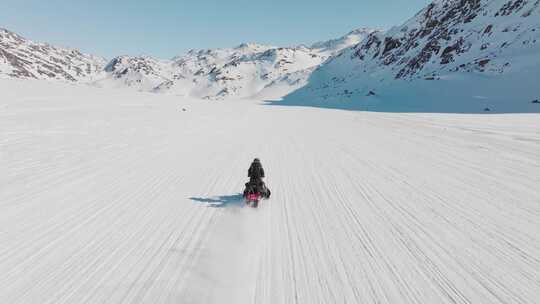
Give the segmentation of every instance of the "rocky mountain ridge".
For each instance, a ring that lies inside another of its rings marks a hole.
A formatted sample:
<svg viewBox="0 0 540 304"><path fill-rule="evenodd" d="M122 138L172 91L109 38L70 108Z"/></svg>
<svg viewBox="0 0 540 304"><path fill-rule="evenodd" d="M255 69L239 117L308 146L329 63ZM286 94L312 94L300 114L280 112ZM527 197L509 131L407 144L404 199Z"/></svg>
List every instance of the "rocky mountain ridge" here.
<svg viewBox="0 0 540 304"><path fill-rule="evenodd" d="M493 110L495 103L504 103L508 100L519 99L527 103L538 98L534 85L528 84L529 79L540 78L540 0L438 0L431 3L402 25L394 27L385 32L371 33L361 42L343 51L318 67L311 75L305 86L284 98L294 103L308 100L320 103L332 103L336 106L369 109L393 110L405 105L416 110L435 109L429 104L439 104L434 108L439 109L449 103L458 104L455 99L477 104L476 109Z"/></svg>
<svg viewBox="0 0 540 304"><path fill-rule="evenodd" d="M319 65L343 49L353 45L375 30L359 29L351 32L341 38L319 43L309 47L302 45L290 47L276 47L251 43L245 43L233 48L192 50L183 55L177 56L169 60L158 59L148 56L119 56L107 61L100 57L88 55L75 50L57 47L42 43L35 43L3 28L0 32L0 73L1 77L43 79L87 83L101 87L131 88L139 91L163 93L209 99L220 99L228 97L250 97L278 87L278 92L269 95L282 95L293 90L303 84L311 72Z"/></svg>
<svg viewBox="0 0 540 304"><path fill-rule="evenodd" d="M90 81L100 74L106 62L104 58L99 57L82 53L79 50L56 47L45 43L36 43L26 39L19 35L4 29L0 28L0 77L21 78L49 79L73 82L86 81Z"/></svg>
<svg viewBox="0 0 540 304"><path fill-rule="evenodd" d="M6 30L0 30L0 77L36 78L88 83L98 86L128 88L140 91L179 95L207 99L246 98L314 100L340 102L366 97L379 98L381 91L389 92L399 87L408 88L407 94L421 87L451 88L447 84L461 82L474 98L484 99L494 87L493 81L499 81L509 89L514 91L520 83L513 79L540 77L540 0L435 0L403 24L384 31L361 28L341 37L307 46L279 47L248 43L231 48L193 50L167 61L146 56L117 56L107 63L104 59L72 50L34 43ZM442 81L436 85L427 85L422 81ZM473 90L483 81L484 89Z"/></svg>

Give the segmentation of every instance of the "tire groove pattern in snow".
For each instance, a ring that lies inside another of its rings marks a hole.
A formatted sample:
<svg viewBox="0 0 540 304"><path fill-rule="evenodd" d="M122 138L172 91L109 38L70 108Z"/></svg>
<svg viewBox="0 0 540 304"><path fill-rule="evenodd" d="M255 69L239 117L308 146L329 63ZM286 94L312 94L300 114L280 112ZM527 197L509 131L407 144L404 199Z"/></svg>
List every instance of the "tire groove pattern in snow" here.
<svg viewBox="0 0 540 304"><path fill-rule="evenodd" d="M118 91L98 91L69 87L53 88L38 82L39 99L26 98L37 89L19 91L9 100L0 100L0 107L6 103L0 124L0 184L0 271L0 302L17 304L50 303L264 303L477 303L534 304L540 296L540 155L536 152L540 146L539 115L390 114L262 105L246 100L217 103L186 100L175 96L139 95ZM273 197L256 209L242 208L241 192L251 158L261 157ZM190 110L179 112L179 106Z"/></svg>

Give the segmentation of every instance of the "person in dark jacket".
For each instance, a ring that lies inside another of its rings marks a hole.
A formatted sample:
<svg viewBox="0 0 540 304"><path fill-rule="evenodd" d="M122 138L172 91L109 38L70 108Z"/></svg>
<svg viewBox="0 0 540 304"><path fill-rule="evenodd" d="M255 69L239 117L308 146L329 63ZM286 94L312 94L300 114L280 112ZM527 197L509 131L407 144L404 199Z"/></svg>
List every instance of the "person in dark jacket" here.
<svg viewBox="0 0 540 304"><path fill-rule="evenodd" d="M251 164L249 169L248 170L248 177L252 180L260 180L260 179L265 177L265 175L264 170L260 161L258 158L255 158Z"/></svg>

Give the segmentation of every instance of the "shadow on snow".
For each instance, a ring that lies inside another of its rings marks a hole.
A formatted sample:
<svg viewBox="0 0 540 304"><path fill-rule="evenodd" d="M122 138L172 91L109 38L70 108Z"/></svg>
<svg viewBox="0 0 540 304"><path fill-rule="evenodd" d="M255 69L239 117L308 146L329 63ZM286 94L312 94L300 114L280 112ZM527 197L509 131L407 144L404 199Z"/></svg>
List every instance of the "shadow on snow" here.
<svg viewBox="0 0 540 304"><path fill-rule="evenodd" d="M454 73L446 79L434 80L417 79L413 81L403 80L373 81L369 79L338 83L332 83L332 75L326 75L324 69L314 72L308 79L307 84L286 95L279 100L266 100L266 105L285 106L296 106L358 111L405 113L454 113L479 114L522 113L540 113L540 96L535 83L540 75L540 66L533 66L529 72L520 73L518 77L514 74L495 76L485 76L473 74Z"/></svg>
<svg viewBox="0 0 540 304"><path fill-rule="evenodd" d="M216 208L232 206L242 206L243 202L243 197L241 193L237 193L239 194L207 197L190 197L189 199L196 202L201 203L205 203L209 207L216 207Z"/></svg>

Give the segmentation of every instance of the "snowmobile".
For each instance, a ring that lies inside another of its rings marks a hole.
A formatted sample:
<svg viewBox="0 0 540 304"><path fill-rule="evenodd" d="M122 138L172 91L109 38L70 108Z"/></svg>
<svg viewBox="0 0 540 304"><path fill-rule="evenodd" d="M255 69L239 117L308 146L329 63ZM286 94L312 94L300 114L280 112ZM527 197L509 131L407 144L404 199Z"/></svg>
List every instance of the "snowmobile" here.
<svg viewBox="0 0 540 304"><path fill-rule="evenodd" d="M269 198L271 193L262 180L265 176L264 171L261 164L259 159L255 158L250 166L248 170L248 176L251 180L245 184L245 189L243 195L246 201L246 204L254 208L257 208L259 202L262 198L267 199Z"/></svg>
<svg viewBox="0 0 540 304"><path fill-rule="evenodd" d="M250 193L245 196L246 204L247 205L253 208L257 208L260 200L262 199L262 197L260 193Z"/></svg>
<svg viewBox="0 0 540 304"><path fill-rule="evenodd" d="M244 191L244 196L246 204L247 205L254 208L257 208L259 203L261 199L269 199L271 192L262 181L255 182L251 181L245 184L246 187Z"/></svg>

